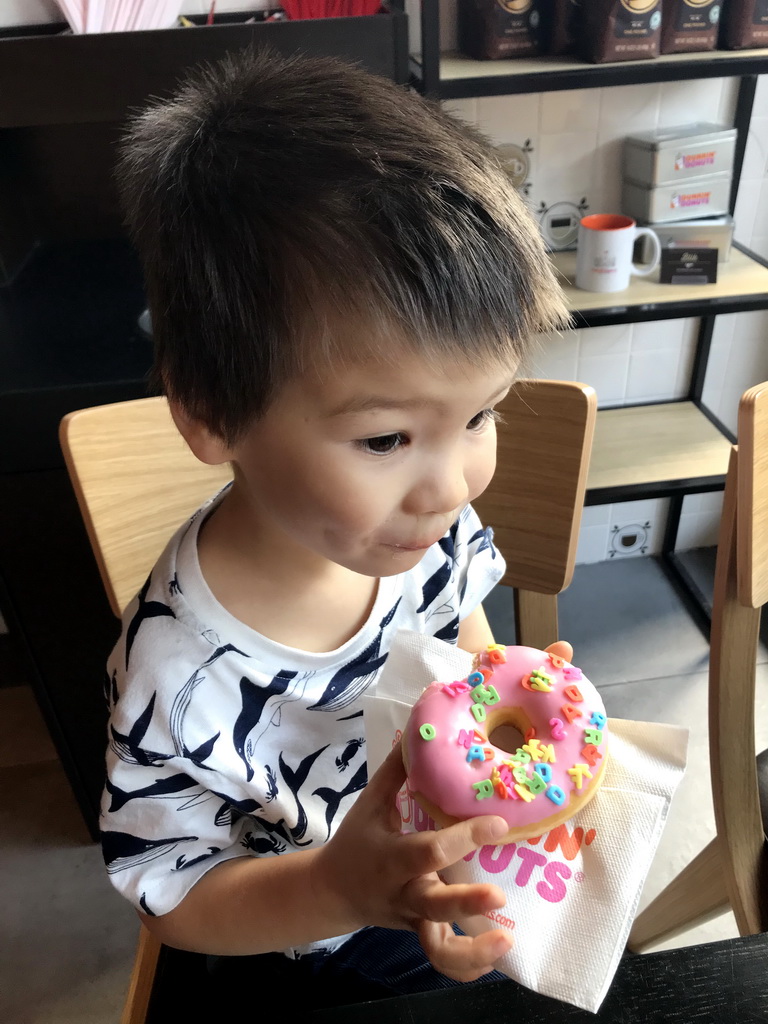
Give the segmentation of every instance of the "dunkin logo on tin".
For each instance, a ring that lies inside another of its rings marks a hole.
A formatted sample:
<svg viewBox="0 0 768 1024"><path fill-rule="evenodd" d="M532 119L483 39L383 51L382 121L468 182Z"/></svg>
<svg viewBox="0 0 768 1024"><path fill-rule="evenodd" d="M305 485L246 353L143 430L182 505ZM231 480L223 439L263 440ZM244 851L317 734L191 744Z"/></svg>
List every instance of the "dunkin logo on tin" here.
<svg viewBox="0 0 768 1024"><path fill-rule="evenodd" d="M680 170L694 168L714 164L715 160L715 152L712 151L693 154L680 154L676 157L675 164L675 169Z"/></svg>
<svg viewBox="0 0 768 1024"><path fill-rule="evenodd" d="M676 193L672 195L670 202L670 208L675 209L709 205L711 201L711 192L707 191L688 194Z"/></svg>

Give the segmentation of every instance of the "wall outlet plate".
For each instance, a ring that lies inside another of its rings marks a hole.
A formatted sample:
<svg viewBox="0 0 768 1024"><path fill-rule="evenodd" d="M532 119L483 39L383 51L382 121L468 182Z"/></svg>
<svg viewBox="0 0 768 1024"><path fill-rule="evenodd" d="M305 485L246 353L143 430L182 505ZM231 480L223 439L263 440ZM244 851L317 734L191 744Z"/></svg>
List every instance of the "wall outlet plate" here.
<svg viewBox="0 0 768 1024"><path fill-rule="evenodd" d="M496 151L506 172L510 178L515 188L522 189L529 183L530 165L529 153L533 151L529 138L522 146L510 143L496 146Z"/></svg>
<svg viewBox="0 0 768 1024"><path fill-rule="evenodd" d="M624 525L614 525L611 530L608 557L610 558L643 555L648 553L652 523L647 520L642 523L638 522Z"/></svg>
<svg viewBox="0 0 768 1024"><path fill-rule="evenodd" d="M580 202L566 201L559 201L550 205L542 201L537 211L541 232L549 251L558 251L571 250L576 248L580 220L585 214L589 207L585 196Z"/></svg>

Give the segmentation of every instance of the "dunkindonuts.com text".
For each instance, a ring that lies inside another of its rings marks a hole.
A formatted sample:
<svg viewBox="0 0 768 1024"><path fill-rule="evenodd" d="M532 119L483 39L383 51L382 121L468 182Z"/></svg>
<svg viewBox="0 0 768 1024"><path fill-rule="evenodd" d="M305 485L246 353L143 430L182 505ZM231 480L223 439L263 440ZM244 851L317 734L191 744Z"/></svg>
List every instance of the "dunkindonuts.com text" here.
<svg viewBox="0 0 768 1024"><path fill-rule="evenodd" d="M496 911L488 911L484 916L495 923L500 925L508 930L513 930L516 924L515 921Z"/></svg>

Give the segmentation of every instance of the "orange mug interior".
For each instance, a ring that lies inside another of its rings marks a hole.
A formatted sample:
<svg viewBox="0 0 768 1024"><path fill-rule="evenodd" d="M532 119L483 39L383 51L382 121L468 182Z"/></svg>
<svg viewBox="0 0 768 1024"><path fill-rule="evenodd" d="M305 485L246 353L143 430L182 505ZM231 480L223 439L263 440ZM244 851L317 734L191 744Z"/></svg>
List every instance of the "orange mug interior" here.
<svg viewBox="0 0 768 1024"><path fill-rule="evenodd" d="M635 226L635 221L630 217L622 215L608 214L594 214L582 218L580 222L584 228L592 230L601 231L620 230L630 228Z"/></svg>

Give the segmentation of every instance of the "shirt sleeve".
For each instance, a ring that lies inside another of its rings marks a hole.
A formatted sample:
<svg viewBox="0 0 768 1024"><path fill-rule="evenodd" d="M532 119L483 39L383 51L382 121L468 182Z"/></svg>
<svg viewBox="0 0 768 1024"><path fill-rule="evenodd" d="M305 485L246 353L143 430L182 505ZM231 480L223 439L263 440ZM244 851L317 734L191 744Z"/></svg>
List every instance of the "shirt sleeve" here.
<svg viewBox="0 0 768 1024"><path fill-rule="evenodd" d="M493 542L493 530L489 527L484 527L472 506L467 506L461 513L457 523L454 545L454 557L459 599L459 620L465 619L479 606L502 577L506 569L505 561Z"/></svg>
<svg viewBox="0 0 768 1024"><path fill-rule="evenodd" d="M156 726L167 717L158 706L157 689L138 663L131 677L131 693L121 692L125 678L118 667L124 658L124 637L110 660L107 683L111 708L106 781L101 810L101 839L103 855L111 883L137 908L150 915L162 915L173 909L204 874L218 863L240 856L280 852L275 841L249 813L253 808L244 794L217 792L216 777L205 766L206 750L178 751L171 729L164 733Z"/></svg>

